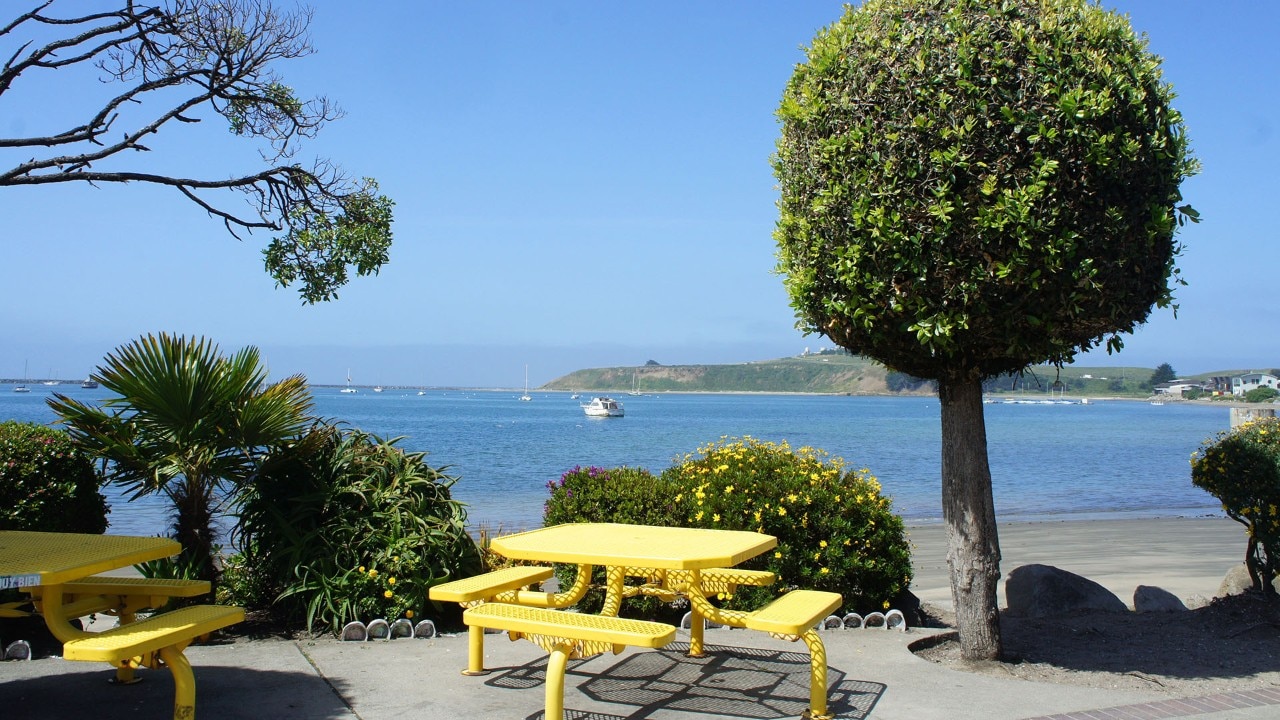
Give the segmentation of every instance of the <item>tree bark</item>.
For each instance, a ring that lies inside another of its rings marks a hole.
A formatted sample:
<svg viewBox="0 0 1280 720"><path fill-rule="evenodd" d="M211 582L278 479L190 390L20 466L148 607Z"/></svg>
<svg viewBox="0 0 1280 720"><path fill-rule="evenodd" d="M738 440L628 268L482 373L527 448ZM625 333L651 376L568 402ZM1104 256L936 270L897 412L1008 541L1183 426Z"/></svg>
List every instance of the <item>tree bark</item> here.
<svg viewBox="0 0 1280 720"><path fill-rule="evenodd" d="M975 379L939 380L941 407L943 518L947 528L951 589L963 659L969 660L998 660L1002 653L996 586L1000 576L1000 554L988 457L981 380Z"/></svg>

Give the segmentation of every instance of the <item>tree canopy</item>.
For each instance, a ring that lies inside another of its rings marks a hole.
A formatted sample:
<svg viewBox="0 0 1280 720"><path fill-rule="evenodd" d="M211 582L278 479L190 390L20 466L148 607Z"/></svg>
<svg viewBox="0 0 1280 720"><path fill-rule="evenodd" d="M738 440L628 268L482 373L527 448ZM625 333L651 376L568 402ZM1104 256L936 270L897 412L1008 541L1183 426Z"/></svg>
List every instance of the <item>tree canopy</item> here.
<svg viewBox="0 0 1280 720"><path fill-rule="evenodd" d="M16 165L0 159L0 187L61 183L144 183L170 187L222 222L233 237L252 230L279 232L264 250L266 270L282 287L298 282L300 296L308 303L331 300L348 280L349 267L358 275L375 274L388 259L393 205L372 178L354 180L333 162L319 158L306 165L294 161L302 143L343 113L326 98L300 99L274 70L279 63L311 54L307 32L311 19L310 11L278 12L268 0L158 0L152 3L121 0L117 9L90 12L82 5L70 5L73 15L54 14L55 0L46 0L0 27L0 101L23 82L60 83L60 97L72 98L81 105L63 126L0 139L0 148L16 148ZM183 124L202 122L215 115L225 122L231 134L259 141L264 167L231 177L182 176L155 169L169 164L144 158L157 134ZM90 85L92 74L73 71L77 66L96 69L100 85ZM110 87L105 97L95 90Z"/></svg>
<svg viewBox="0 0 1280 720"><path fill-rule="evenodd" d="M1149 384L1153 387L1162 383L1169 382L1177 378L1177 374L1173 368L1169 363L1162 363L1154 370L1149 380Z"/></svg>
<svg viewBox="0 0 1280 720"><path fill-rule="evenodd" d="M1175 228L1195 211L1181 203L1180 182L1196 171L1170 85L1163 82L1158 61L1124 18L1079 0L1011 1L870 0L819 34L788 84L778 114L784 126L773 164L780 183L779 264L803 330L825 334L840 345L921 378L976 374L987 377L1042 362L1061 363L1102 342L1119 350L1120 334L1145 321L1152 305L1167 306L1178 279Z"/></svg>
<svg viewBox="0 0 1280 720"><path fill-rule="evenodd" d="M782 127L772 165L779 182L778 264L801 328L913 377L937 380L941 407L943 516L948 528L952 592L964 658L995 659L1002 653L996 592L1000 557L981 397L983 380L1042 363L1065 364L1078 352L1105 343L1110 351L1122 347L1120 336L1145 321L1152 306L1169 306L1178 279L1176 229L1197 214L1181 201L1180 184L1198 169L1159 62L1125 18L1082 0L867 0L818 34L788 83L778 111Z"/></svg>

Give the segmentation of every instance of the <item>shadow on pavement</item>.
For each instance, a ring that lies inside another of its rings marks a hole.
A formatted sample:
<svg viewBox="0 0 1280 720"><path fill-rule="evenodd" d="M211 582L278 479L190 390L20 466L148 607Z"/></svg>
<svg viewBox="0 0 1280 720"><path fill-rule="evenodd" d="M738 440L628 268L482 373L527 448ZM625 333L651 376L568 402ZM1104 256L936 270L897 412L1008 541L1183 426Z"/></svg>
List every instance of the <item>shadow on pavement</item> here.
<svg viewBox="0 0 1280 720"><path fill-rule="evenodd" d="M3 670L18 670L22 672L0 674L0 716L29 720L67 720L71 718L92 717L96 720L137 720L141 718L169 718L173 715L174 686L168 669L139 670L140 682L125 687L109 683L115 672L103 663L69 663L50 658L42 661L3 664ZM301 673L225 666L196 666L196 713L203 718L304 718L319 720L348 720L354 715L340 697L318 677ZM58 672L37 674L44 663L59 663ZM68 664L85 668L66 668Z"/></svg>
<svg viewBox="0 0 1280 720"><path fill-rule="evenodd" d="M708 646L705 658L687 658L688 643L672 643L662 650L631 654L606 668L585 672L576 669L588 660L572 662L566 674L566 685L597 701L636 708L626 715L614 715L566 709L566 716L575 720L640 720L661 711L767 720L800 717L809 707L809 657L804 653L737 647ZM840 669L828 668L829 710L840 718L866 719L887 687L883 684L849 679ZM529 689L544 682L546 657L510 669L486 681L485 685L510 689ZM542 718L542 711L529 716L529 720Z"/></svg>

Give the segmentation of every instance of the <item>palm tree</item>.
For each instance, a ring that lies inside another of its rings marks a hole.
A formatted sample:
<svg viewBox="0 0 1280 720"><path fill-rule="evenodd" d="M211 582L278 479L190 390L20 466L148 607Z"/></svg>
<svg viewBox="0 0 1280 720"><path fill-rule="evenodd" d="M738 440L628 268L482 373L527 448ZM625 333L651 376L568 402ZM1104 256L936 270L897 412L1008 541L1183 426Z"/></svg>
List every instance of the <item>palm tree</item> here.
<svg viewBox="0 0 1280 720"><path fill-rule="evenodd" d="M258 349L248 346L229 358L221 356L218 347L207 339L179 337L163 334L146 336L114 350L92 377L116 395L97 408L58 394L48 401L79 446L103 462L108 480L124 488L132 499L154 493L164 493L173 505L172 534L183 546L178 566L188 568L191 576L216 582L217 569L213 562L216 517L236 502L239 489L252 482L260 462L269 447L302 432L311 420L312 400L301 375L268 385Z"/></svg>

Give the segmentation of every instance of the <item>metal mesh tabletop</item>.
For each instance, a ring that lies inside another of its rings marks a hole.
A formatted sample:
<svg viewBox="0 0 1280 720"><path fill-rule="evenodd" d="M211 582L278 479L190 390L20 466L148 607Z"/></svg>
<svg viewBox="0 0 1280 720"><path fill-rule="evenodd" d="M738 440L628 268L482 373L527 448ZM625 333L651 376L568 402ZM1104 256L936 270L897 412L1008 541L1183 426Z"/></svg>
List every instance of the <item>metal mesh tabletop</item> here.
<svg viewBox="0 0 1280 720"><path fill-rule="evenodd" d="M181 549L178 543L167 538L14 531L0 531L0 588L58 584L86 576L177 554Z"/></svg>
<svg viewBox="0 0 1280 720"><path fill-rule="evenodd" d="M603 523L578 523L553 526L492 539L491 547L495 552L514 559L594 565L621 565L660 569L691 570L735 565L776 546L776 537L755 532L664 527Z"/></svg>

